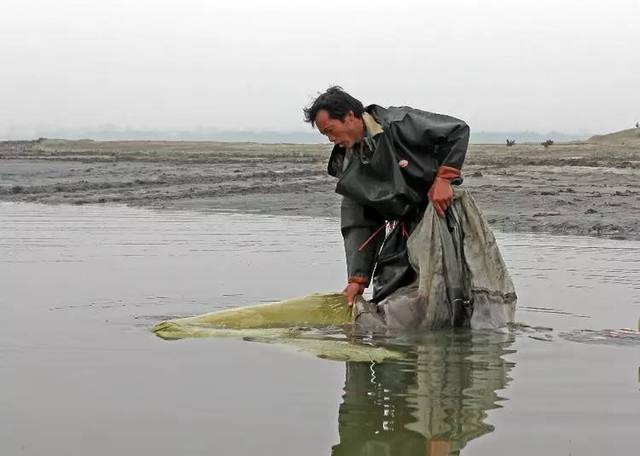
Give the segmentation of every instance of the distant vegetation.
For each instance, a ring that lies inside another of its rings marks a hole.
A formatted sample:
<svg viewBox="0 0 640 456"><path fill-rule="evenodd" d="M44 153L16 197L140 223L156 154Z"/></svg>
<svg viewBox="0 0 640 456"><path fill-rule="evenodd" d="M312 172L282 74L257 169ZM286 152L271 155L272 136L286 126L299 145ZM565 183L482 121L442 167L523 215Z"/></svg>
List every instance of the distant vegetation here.
<svg viewBox="0 0 640 456"><path fill-rule="evenodd" d="M510 147L516 144L516 140L514 139L506 139L506 146L509 147Z"/></svg>
<svg viewBox="0 0 640 456"><path fill-rule="evenodd" d="M548 139L543 142L539 143L542 145L546 148L547 148L554 144L554 141L550 139Z"/></svg>
<svg viewBox="0 0 640 456"><path fill-rule="evenodd" d="M505 138L512 140L516 140L516 144L530 143L537 144L549 138L553 138L557 142L565 142L586 140L591 135L587 134L577 134L564 133L556 131L539 132L531 131L503 131L499 132L481 131L474 131L471 124L472 131L471 132L470 143L481 144L505 144Z"/></svg>

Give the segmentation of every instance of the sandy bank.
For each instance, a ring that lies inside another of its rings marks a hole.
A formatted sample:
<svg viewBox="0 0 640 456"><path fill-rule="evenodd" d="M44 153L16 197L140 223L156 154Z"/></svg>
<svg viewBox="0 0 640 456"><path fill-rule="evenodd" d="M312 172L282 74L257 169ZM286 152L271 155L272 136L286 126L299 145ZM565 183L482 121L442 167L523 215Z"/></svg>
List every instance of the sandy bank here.
<svg viewBox="0 0 640 456"><path fill-rule="evenodd" d="M110 142L45 140L0 143L0 200L37 202L52 204L122 203L134 206L208 211L233 210L295 215L328 216L338 216L339 196L334 193L334 180L324 173L330 146L313 145L194 142L150 142L142 141ZM501 231L549 232L640 239L640 145L601 140L596 142L553 145L546 149L539 145L471 145L464 171L465 184L472 192L492 225Z"/></svg>

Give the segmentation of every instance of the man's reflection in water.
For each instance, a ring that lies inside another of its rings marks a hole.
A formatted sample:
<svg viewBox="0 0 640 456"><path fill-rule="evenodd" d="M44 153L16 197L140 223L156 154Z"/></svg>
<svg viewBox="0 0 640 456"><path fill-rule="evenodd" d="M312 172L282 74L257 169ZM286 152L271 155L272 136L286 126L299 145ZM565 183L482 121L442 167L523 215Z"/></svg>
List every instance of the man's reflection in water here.
<svg viewBox="0 0 640 456"><path fill-rule="evenodd" d="M409 360L378 364L347 361L343 401L339 409L339 430L340 442L332 448L332 455L401 456L422 455L439 456L459 453L470 440L493 431L494 427L483 422L487 410L498 407L497 402L502 400L495 391L505 387L509 380L508 373L514 364L503 359L502 355L514 352L508 349L512 342L511 335L492 333L473 333L469 331L454 332L434 332L407 348Z"/></svg>

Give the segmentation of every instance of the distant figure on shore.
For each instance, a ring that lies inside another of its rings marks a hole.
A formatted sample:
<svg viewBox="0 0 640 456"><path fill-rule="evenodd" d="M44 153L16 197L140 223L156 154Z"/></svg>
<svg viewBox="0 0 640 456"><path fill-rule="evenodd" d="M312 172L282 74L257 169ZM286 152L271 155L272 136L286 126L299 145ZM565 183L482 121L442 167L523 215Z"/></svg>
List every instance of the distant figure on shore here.
<svg viewBox="0 0 640 456"><path fill-rule="evenodd" d="M516 140L514 139L506 139L506 146L509 147L510 147L516 144Z"/></svg>

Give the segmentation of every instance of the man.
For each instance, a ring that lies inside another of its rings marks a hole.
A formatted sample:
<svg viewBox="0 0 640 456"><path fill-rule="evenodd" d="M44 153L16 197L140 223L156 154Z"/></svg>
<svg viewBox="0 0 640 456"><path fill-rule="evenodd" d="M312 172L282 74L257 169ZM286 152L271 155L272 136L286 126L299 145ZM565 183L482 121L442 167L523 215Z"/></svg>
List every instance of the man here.
<svg viewBox="0 0 640 456"><path fill-rule="evenodd" d="M341 208L341 226L347 261L348 278L345 290L349 304L372 283L373 287L373 302L379 302L401 287L409 284L415 280L416 275L407 258L407 238L419 222L428 204L432 204L438 215L443 216L453 200L452 181L460 181L460 172L468 146L469 128L464 122L455 118L406 107L383 108L377 105L365 106L340 87L334 86L317 97L309 107L304 109L305 121L313 125L334 144L328 166L328 174L338 178L336 192L343 196Z"/></svg>

